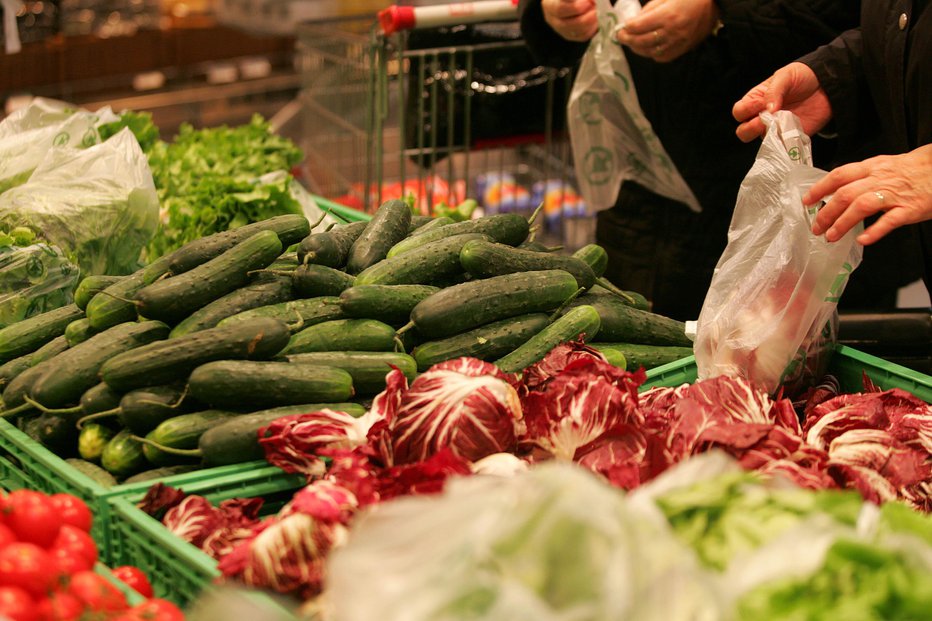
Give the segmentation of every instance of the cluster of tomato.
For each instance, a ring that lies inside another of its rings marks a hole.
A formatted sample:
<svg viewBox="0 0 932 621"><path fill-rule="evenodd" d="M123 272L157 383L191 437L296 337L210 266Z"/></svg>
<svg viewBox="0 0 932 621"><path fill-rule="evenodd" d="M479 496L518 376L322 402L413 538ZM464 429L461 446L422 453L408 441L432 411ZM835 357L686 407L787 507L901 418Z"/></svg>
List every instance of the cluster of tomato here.
<svg viewBox="0 0 932 621"><path fill-rule="evenodd" d="M142 603L131 607L122 591L107 578L93 570L98 560L97 547L90 535L92 516L86 504L76 497L66 494L47 495L29 490L19 490L0 497L0 618L16 621L182 621L184 617L180 610L170 602L152 597L152 588L143 572L132 566L116 568L113 573L147 599Z"/></svg>

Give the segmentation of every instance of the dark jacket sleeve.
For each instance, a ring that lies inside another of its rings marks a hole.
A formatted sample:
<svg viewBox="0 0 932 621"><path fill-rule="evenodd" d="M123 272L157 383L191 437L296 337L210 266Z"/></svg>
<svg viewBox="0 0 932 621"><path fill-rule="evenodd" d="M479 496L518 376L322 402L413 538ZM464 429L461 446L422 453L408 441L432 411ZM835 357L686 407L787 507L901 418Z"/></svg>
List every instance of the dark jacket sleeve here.
<svg viewBox="0 0 932 621"><path fill-rule="evenodd" d="M519 0L520 28L524 39L532 55L541 65L553 67L569 67L575 65L582 57L588 47L588 43L579 43L566 40L554 31L545 21L541 6L541 0Z"/></svg>

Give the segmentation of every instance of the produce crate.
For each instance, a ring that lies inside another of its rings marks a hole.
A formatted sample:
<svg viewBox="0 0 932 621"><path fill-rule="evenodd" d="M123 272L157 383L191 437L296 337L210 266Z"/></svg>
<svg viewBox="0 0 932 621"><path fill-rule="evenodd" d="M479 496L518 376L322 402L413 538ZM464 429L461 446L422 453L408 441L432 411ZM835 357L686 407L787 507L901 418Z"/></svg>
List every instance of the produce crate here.
<svg viewBox="0 0 932 621"><path fill-rule="evenodd" d="M863 392L862 372L866 374L875 384L883 389L901 388L927 402L932 404L932 377L846 346L838 346L830 360L828 372L838 379L843 390L850 392ZM647 372L647 380L640 390L658 386L675 386L696 381L697 371L694 355L681 360L657 367Z"/></svg>

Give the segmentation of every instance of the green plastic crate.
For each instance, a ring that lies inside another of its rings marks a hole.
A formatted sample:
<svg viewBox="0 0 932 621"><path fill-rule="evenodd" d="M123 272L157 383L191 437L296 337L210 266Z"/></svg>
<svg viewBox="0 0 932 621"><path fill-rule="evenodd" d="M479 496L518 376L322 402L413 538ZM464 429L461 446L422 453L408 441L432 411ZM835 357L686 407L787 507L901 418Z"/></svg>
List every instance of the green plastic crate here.
<svg viewBox="0 0 932 621"><path fill-rule="evenodd" d="M829 362L828 372L838 379L843 391L850 392L863 392L863 372L876 384L884 390L900 388L909 392L928 403L932 403L932 377L868 354L847 346L838 346ZM697 377L697 369L694 355L647 371L647 381L641 386L641 390L658 386L674 386L694 382Z"/></svg>
<svg viewBox="0 0 932 621"><path fill-rule="evenodd" d="M371 220L372 216L368 214L334 202L316 195L311 195L316 203L322 210L326 211L335 217L342 220L347 223Z"/></svg>

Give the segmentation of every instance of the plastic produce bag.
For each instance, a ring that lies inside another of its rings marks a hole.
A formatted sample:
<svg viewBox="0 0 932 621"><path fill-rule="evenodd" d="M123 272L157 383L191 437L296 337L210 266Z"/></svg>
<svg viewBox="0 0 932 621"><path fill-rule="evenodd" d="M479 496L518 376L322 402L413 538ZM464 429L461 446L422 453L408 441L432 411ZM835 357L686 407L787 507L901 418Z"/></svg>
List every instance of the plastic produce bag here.
<svg viewBox="0 0 932 621"><path fill-rule="evenodd" d="M0 226L8 228L26 226L40 232L45 239L75 259L84 274L127 274L137 269L141 250L150 240L158 224L159 203L146 157L132 133L125 128L103 143L83 150L64 148L50 150L27 182L0 195Z"/></svg>
<svg viewBox="0 0 932 621"><path fill-rule="evenodd" d="M863 228L860 224L837 242L830 243L810 231L818 206L807 209L802 202L802 194L826 173L812 167L810 142L793 113L784 111L762 115L768 129L755 162L741 186L728 235L728 244L718 263L698 320L695 351L699 380L725 374L745 378L764 390L772 392L780 386L799 381L803 376L820 376L818 369L807 369L806 359L820 358L835 337L831 322L849 275L861 262L862 248L854 240Z"/></svg>
<svg viewBox="0 0 932 621"><path fill-rule="evenodd" d="M69 261L58 248L42 243L34 243L34 232L18 228L8 233L0 232L0 329L29 317L66 305L73 300L72 292L79 278L79 268Z"/></svg>
<svg viewBox="0 0 932 621"><path fill-rule="evenodd" d="M346 546L335 551L328 566L326 604L334 621L433 621L473 619L521 621L626 621L710 621L725 618L709 575L700 568L694 554L674 538L660 513L638 513L625 501L624 494L582 469L568 464L548 463L510 478L480 476L451 480L442 496L406 498L380 505L355 523Z"/></svg>
<svg viewBox="0 0 932 621"><path fill-rule="evenodd" d="M101 142L97 127L101 124L119 120L108 106L95 113L77 109L59 101L37 98L28 105L16 111L0 123L0 193L26 182L35 169L46 157L51 149L69 147L75 148L91 146Z"/></svg>
<svg viewBox="0 0 932 621"><path fill-rule="evenodd" d="M598 211L614 206L622 181L634 181L658 194L683 203L695 211L702 211L697 200L670 159L640 107L630 69L622 47L615 38L618 27L641 11L638 0L620 0L612 7L609 0L596 0L600 29L592 40L579 68L568 103L568 121L578 183L588 205Z"/></svg>

